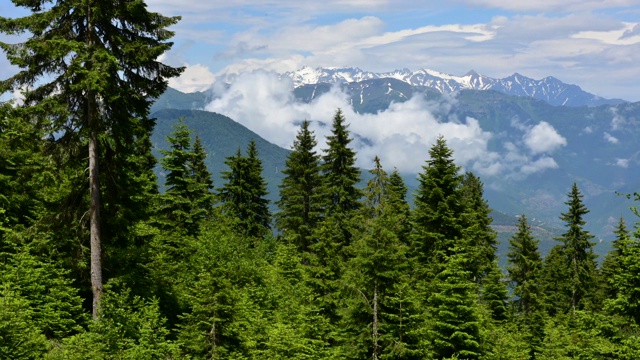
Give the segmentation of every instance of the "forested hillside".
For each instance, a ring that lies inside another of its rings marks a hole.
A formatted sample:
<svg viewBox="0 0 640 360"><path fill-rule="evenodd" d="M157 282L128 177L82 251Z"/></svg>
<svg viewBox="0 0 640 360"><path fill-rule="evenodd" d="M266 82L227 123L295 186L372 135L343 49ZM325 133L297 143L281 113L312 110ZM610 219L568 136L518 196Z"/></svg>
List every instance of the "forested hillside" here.
<svg viewBox="0 0 640 360"><path fill-rule="evenodd" d="M20 71L0 84L0 92L23 89L23 103L0 103L0 359L543 359L594 358L635 359L640 357L640 237L633 218L617 222L613 249L599 265L592 234L585 228L588 212L579 183L566 183L565 210L557 215L564 230L549 253L543 257L526 213L519 216L518 230L509 241L506 267L499 267L496 254L497 241L482 180L472 172L462 172L446 139L441 135L426 154L413 196L399 173L376 157L366 175L357 166L348 120L338 108L330 120L330 136L318 140L304 120L284 164L274 213L270 205L260 150L269 148L251 137L236 146L237 150L226 157L217 182L206 164L205 139L194 133L176 111L163 114L176 117L164 148L153 156L151 101L166 90L167 80L182 71L155 60L171 47L169 26L179 20L148 12L142 1L127 2L127 8L101 2L58 2L42 7L40 2L17 2L34 12L23 19L0 19L0 32L28 32L33 38L16 46L0 45ZM219 131L234 125L221 119ZM162 170L162 181L154 175L156 165Z"/></svg>

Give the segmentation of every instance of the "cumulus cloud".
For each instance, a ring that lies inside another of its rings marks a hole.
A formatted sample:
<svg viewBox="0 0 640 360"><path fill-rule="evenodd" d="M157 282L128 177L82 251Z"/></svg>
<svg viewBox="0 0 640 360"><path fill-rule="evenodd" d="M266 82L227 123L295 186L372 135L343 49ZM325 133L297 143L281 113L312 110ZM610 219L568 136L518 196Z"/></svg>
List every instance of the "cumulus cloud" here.
<svg viewBox="0 0 640 360"><path fill-rule="evenodd" d="M504 177L521 178L536 172L556 167L555 161L549 156L533 157L528 147L508 141L503 152L490 151L488 145L494 134L482 129L478 121L472 118L460 119L443 119L433 114L441 114L457 100L448 97L437 103L428 101L420 94L402 103L392 103L386 110L373 114L358 114L352 109L349 97L337 86L307 104L298 100L292 95L293 84L288 77L280 78L277 74L263 71L239 74L228 87L219 86L214 88L215 99L204 109L227 115L274 144L289 149L303 119L309 120L318 141L318 150L325 149L325 137L330 134L332 118L338 108L342 109L354 139L352 144L357 151L357 166L369 169L376 154L381 158L383 165L389 168L396 167L404 173L419 173L428 156L428 151L439 135L443 135L454 152L455 163L483 177ZM537 144L538 148L550 151L562 141L556 140L551 143ZM538 132L549 134L548 128L543 126L541 131L529 126L533 133L532 139Z"/></svg>
<svg viewBox="0 0 640 360"><path fill-rule="evenodd" d="M209 89L215 81L216 77L206 66L199 64L192 65L186 64L185 66L185 70L179 77L168 79L169 86L183 92L190 93L188 92L203 91Z"/></svg>
<svg viewBox="0 0 640 360"><path fill-rule="evenodd" d="M546 170L551 169L558 168L558 165L553 158L545 156L534 161L528 163L522 166L521 170L522 174L527 175Z"/></svg>
<svg viewBox="0 0 640 360"><path fill-rule="evenodd" d="M615 162L615 165L622 168L628 168L629 164L629 159L625 159L617 158Z"/></svg>
<svg viewBox="0 0 640 360"><path fill-rule="evenodd" d="M523 137L523 141L530 151L534 154L547 153L552 152L558 148L567 144L566 138L565 138L557 132L553 126L546 122L542 121L528 130Z"/></svg>
<svg viewBox="0 0 640 360"><path fill-rule="evenodd" d="M606 132L603 135L605 140L609 142L609 143L616 144L619 142L619 139Z"/></svg>

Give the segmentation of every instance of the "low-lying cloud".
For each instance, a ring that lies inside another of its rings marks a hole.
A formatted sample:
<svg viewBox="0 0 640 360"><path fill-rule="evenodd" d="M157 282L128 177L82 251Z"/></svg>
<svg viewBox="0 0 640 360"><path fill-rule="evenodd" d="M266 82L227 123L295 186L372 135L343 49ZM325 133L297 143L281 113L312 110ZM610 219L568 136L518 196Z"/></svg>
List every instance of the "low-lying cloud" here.
<svg viewBox="0 0 640 360"><path fill-rule="evenodd" d="M503 176L524 176L558 166L551 157L541 155L566 144L566 140L555 131L552 126L544 122L528 128L523 141L506 146L503 153L491 151L488 145L495 135L482 129L477 119L444 119L435 115L456 102L455 98L447 98L438 103L428 101L422 96L418 95L402 103L392 103L386 110L373 114L355 112L351 106L349 97L338 86L308 103L297 100L292 93L293 85L289 78L280 78L276 73L258 71L238 75L231 85L214 88L215 99L204 109L226 115L273 143L285 148L290 148L302 120L309 120L318 141L318 151L326 148L325 137L330 134L333 116L338 108L342 109L353 138L352 146L357 150L357 165L363 168L371 168L374 156L380 156L383 166L389 169L395 167L403 173L419 173L428 157L428 151L439 135L443 135L452 149L457 164L484 177Z"/></svg>

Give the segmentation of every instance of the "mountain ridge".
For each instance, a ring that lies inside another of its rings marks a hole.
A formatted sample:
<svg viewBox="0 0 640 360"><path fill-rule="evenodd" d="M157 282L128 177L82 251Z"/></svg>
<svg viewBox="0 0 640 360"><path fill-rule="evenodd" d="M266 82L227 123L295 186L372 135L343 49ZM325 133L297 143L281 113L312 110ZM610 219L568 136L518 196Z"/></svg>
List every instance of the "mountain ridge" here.
<svg viewBox="0 0 640 360"><path fill-rule="evenodd" d="M472 70L462 76L451 75L429 69L421 69L414 71L404 69L378 73L364 70L357 67L313 68L306 66L298 70L279 75L290 78L293 82L294 88L320 84L348 84L380 79L395 79L410 85L418 90L429 90L438 92L442 94L449 94L465 90L494 90L508 95L532 97L556 106L586 106L615 105L627 102L621 99L608 99L586 92L576 85L565 83L554 77L550 76L536 80L517 73L501 79L484 76Z"/></svg>

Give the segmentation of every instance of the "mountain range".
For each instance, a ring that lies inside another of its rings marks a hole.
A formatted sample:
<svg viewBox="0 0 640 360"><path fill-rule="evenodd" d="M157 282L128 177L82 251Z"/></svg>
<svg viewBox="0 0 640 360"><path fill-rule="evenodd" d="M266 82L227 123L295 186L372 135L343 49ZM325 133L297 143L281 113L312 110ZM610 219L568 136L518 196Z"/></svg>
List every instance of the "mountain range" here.
<svg viewBox="0 0 640 360"><path fill-rule="evenodd" d="M304 67L296 71L284 73L280 76L291 78L295 88L314 87L319 84L341 84L352 88L354 83L367 85L367 81L384 79L387 83L387 91L396 92L399 97L410 98L411 94L417 91L423 92L428 91L444 94L449 94L465 90L494 90L508 95L529 97L545 101L551 105L566 106L587 106L614 105L626 102L620 99L606 99L586 92L576 85L566 84L553 77L548 77L538 80L532 79L517 73L501 79L492 78L477 73L473 70L462 76L449 75L434 70L424 69L413 71L406 69L380 73L365 71L358 68L316 68ZM404 84L400 84L388 80L396 80Z"/></svg>
<svg viewBox="0 0 640 360"><path fill-rule="evenodd" d="M483 130L492 134L487 148L502 160L512 156L510 146L524 146L526 133L537 125L546 124L565 141L551 155L554 166L519 177L481 177L485 185L485 197L494 211L495 224L500 233L502 254L506 249L506 242L518 214L526 213L542 238L541 249L547 250L556 243L552 239L563 232L559 215L566 210L566 196L573 182L577 182L584 196L584 203L591 212L586 217L587 227L603 243L596 248L600 254L607 251L614 223L623 215L631 225L637 220L628 208L634 203L615 193L632 193L640 189L640 146L640 103L619 102L594 106L561 106L530 96L510 95L498 90L459 90L451 95L427 88L415 86L396 78L343 78L353 80L339 84L357 112L376 113L389 108L390 104L406 101L419 92L432 102L446 102L451 106L442 106L433 114L442 122L455 122L461 119L475 119ZM224 159L236 152L238 148L245 149L249 139L255 139L264 164L264 174L269 186L270 200L277 199L282 167L289 151L264 140L261 136L226 116L202 110L217 96L211 92L182 93L174 89L170 89L153 104L152 111L158 122L152 138L155 148L167 149L166 138L178 117L184 117L187 125L202 139L209 156L207 161L217 187L221 185L220 172L225 171ZM318 79L318 83L300 83L293 91L296 101L302 103L315 101L336 84ZM417 182L415 173L403 173L405 180L411 189L415 189ZM538 160L548 160L545 156L537 154ZM325 125L330 125L331 119L323 119ZM450 102L449 96L455 97L455 102ZM325 139L317 139L321 145ZM306 82L313 81L308 76ZM164 175L158 170L160 178Z"/></svg>

